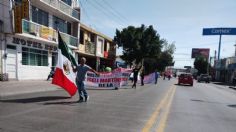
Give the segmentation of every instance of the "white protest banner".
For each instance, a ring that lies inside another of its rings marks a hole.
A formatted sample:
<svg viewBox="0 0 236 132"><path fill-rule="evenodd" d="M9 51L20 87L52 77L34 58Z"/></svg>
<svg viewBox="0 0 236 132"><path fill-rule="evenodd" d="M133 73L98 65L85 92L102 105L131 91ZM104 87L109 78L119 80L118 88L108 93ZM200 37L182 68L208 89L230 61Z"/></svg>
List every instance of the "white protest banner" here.
<svg viewBox="0 0 236 132"><path fill-rule="evenodd" d="M87 73L87 77L85 83L85 85L89 87L90 88L105 88L109 89L120 88L128 84L129 75L130 75L132 70L128 69L120 68L116 68L118 69L114 69L112 72L108 72L100 73L99 77L98 75L97 77L94 73L90 72Z"/></svg>
<svg viewBox="0 0 236 132"><path fill-rule="evenodd" d="M155 72L152 73L145 76L144 77L144 84L155 83ZM141 83L141 80L139 80L138 83Z"/></svg>

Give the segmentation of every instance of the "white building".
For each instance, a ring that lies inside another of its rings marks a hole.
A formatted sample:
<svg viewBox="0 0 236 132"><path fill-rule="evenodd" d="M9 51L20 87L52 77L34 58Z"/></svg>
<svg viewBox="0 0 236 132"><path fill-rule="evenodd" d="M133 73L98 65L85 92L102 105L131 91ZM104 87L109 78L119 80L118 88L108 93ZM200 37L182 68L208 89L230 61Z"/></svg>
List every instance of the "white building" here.
<svg viewBox="0 0 236 132"><path fill-rule="evenodd" d="M79 9L78 0L1 0L0 3L0 71L0 75L8 75L9 79L19 80L23 80L46 79L50 71L51 67L56 66L57 54L57 31L54 29L58 29L62 32L62 36L65 42L73 49L77 49L79 45L80 10Z"/></svg>

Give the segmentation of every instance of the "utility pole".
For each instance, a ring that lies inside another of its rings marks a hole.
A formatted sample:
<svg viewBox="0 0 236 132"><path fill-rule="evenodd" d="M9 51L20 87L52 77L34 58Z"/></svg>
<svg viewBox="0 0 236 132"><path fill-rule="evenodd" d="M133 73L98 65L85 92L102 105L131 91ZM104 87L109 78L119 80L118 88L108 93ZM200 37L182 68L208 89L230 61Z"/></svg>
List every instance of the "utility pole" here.
<svg viewBox="0 0 236 132"><path fill-rule="evenodd" d="M235 45L235 55L233 56L236 56L236 41L234 47Z"/></svg>

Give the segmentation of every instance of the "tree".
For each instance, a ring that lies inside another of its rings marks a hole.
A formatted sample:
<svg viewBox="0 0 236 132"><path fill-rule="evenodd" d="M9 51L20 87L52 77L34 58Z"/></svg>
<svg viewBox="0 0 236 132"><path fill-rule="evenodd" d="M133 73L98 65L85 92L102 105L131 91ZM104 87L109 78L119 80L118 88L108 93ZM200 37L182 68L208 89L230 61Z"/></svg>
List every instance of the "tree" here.
<svg viewBox="0 0 236 132"><path fill-rule="evenodd" d="M198 70L198 75L202 74L206 74L207 72L207 68L208 64L207 59L201 56L200 56L196 58L195 59L194 64L194 68Z"/></svg>
<svg viewBox="0 0 236 132"><path fill-rule="evenodd" d="M174 43L170 44L164 39L161 39L159 34L157 32L153 27L154 26L149 26L147 27L143 25L140 26L142 27L127 26L129 27L123 29L122 31L116 30L116 35L114 38L115 43L119 46L123 48L123 55L120 57L127 63L131 65L134 61L137 65L138 64L143 61L145 68L146 75L147 74L154 71L156 69L163 71L165 67L170 65L173 64L173 58L172 56L175 50L175 46Z"/></svg>
<svg viewBox="0 0 236 132"><path fill-rule="evenodd" d="M173 66L175 62L173 62L173 56L172 56L176 49L174 42L170 44L167 44L169 43L165 40L163 41L165 41L163 46L163 50L159 59L158 60L158 70L163 71L165 70L165 67L169 66Z"/></svg>
<svg viewBox="0 0 236 132"><path fill-rule="evenodd" d="M160 56L162 46L164 42L165 41L161 40L159 35L158 35L156 30L154 30L152 26L146 27L143 25L141 25L141 27L128 26L128 27L123 29L122 31L116 30L116 36L114 37L114 41L116 42L119 47L123 47L123 55L120 57L130 64L131 64L134 60L136 64L140 63L144 58L156 58Z"/></svg>

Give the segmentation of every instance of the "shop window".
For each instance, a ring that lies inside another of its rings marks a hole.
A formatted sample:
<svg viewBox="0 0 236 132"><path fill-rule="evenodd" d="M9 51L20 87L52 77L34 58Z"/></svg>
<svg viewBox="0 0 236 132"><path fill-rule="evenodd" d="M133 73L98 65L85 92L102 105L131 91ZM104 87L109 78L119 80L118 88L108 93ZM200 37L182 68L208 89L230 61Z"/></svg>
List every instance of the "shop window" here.
<svg viewBox="0 0 236 132"><path fill-rule="evenodd" d="M105 39L104 47L104 51L107 51L107 41Z"/></svg>
<svg viewBox="0 0 236 132"><path fill-rule="evenodd" d="M62 0L63 2L70 6L72 5L72 1L70 0Z"/></svg>
<svg viewBox="0 0 236 132"><path fill-rule="evenodd" d="M71 23L68 22L55 16L53 16L53 22L54 20L53 25L53 27L55 30L60 29L58 30L64 33L70 34L71 36Z"/></svg>
<svg viewBox="0 0 236 132"><path fill-rule="evenodd" d="M15 0L15 4L18 5L22 4L22 0Z"/></svg>
<svg viewBox="0 0 236 132"><path fill-rule="evenodd" d="M48 66L48 51L46 51L35 49L30 48L22 47L22 65L26 65L39 66Z"/></svg>
<svg viewBox="0 0 236 132"><path fill-rule="evenodd" d="M95 43L95 34L92 33L91 36L90 40L91 38L91 42Z"/></svg>
<svg viewBox="0 0 236 132"><path fill-rule="evenodd" d="M48 21L49 17L48 13L40 9L33 6L32 7L32 21L34 22L48 27L49 19Z"/></svg>
<svg viewBox="0 0 236 132"><path fill-rule="evenodd" d="M52 67L54 67L58 64L57 63L58 57L57 59L58 55L56 52L53 52L52 55Z"/></svg>
<svg viewBox="0 0 236 132"><path fill-rule="evenodd" d="M7 45L7 49L11 49L16 50L16 46L12 45Z"/></svg>
<svg viewBox="0 0 236 132"><path fill-rule="evenodd" d="M80 44L84 44L84 31L82 30L80 30L80 39L79 37L80 41Z"/></svg>

